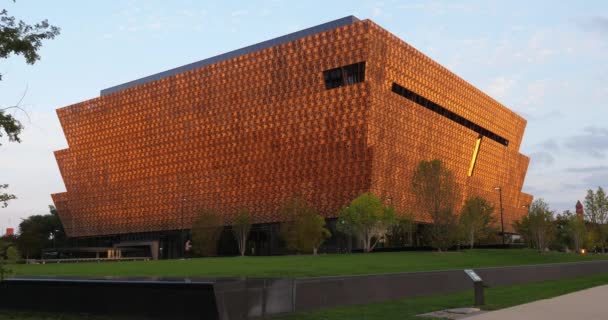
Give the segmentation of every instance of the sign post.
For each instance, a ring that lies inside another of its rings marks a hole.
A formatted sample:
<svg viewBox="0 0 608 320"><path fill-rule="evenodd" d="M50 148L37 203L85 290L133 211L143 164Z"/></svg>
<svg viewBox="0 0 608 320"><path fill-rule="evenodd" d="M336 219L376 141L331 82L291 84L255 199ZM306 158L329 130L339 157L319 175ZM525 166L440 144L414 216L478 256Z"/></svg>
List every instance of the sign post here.
<svg viewBox="0 0 608 320"><path fill-rule="evenodd" d="M483 280L476 274L474 270L470 269L465 269L464 271L469 277L473 282L474 286L474 293L475 305L483 305L485 304L484 297L484 291Z"/></svg>

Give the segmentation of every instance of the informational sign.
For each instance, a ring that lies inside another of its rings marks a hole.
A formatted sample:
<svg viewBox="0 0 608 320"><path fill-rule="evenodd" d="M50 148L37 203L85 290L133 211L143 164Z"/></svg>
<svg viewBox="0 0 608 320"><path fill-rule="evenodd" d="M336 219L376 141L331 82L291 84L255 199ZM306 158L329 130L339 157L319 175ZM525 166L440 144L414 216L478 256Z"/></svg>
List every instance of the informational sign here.
<svg viewBox="0 0 608 320"><path fill-rule="evenodd" d="M474 270L470 269L465 269L464 272L470 277L472 281L477 282L481 282L482 280L475 272Z"/></svg>

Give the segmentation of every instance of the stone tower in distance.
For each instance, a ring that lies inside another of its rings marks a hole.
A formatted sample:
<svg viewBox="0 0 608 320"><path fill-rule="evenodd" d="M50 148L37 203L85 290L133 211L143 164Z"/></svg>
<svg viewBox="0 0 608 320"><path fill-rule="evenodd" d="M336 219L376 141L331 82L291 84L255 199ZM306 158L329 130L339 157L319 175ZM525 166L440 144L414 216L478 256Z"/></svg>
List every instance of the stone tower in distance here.
<svg viewBox="0 0 608 320"><path fill-rule="evenodd" d="M584 211L583 206L580 201L577 201L575 208L576 208L576 215L581 219L585 218L584 217Z"/></svg>

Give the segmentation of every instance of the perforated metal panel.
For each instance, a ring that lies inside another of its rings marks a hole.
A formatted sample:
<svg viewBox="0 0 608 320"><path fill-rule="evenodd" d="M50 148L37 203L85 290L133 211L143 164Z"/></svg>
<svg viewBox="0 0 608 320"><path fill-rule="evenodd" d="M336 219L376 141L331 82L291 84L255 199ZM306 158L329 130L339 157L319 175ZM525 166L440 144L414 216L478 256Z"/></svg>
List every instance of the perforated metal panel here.
<svg viewBox="0 0 608 320"><path fill-rule="evenodd" d="M385 199L390 198L399 209L411 208L410 177L419 160L441 158L456 174L465 196L477 193L493 201L499 198L493 186L502 185L506 225L526 212L520 205L531 202L531 196L520 193L529 159L518 152L526 121L369 20L349 24L133 86L57 110L69 147L55 153L68 192L52 195L61 219L70 237L181 229L181 197L188 199L184 203L185 228L189 228L199 209L211 209L220 212L228 225L241 207L253 212L255 224L280 221L279 209L284 200L299 192L326 217L335 217L341 207L363 192L373 191ZM509 140L508 148L487 138L481 143L473 177L467 175L478 134L431 111L420 107L391 91L393 81ZM366 63L365 81L329 90L325 88L323 71L360 62Z"/></svg>

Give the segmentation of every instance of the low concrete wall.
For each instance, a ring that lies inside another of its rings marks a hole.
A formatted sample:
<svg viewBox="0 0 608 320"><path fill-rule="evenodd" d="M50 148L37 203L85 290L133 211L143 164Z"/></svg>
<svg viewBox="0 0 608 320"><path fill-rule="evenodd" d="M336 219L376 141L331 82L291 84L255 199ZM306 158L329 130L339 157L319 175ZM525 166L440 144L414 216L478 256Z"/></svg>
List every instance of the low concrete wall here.
<svg viewBox="0 0 608 320"><path fill-rule="evenodd" d="M413 297L473 290L473 283L462 270L447 270L445 271L421 272L353 276L285 279L247 279L227 281L219 281L214 284L220 319L241 319L289 312L306 311L330 307L378 302ZM569 278L608 272L608 261L594 261L590 262L567 263L489 268L476 268L476 272L488 286L502 286Z"/></svg>
<svg viewBox="0 0 608 320"><path fill-rule="evenodd" d="M43 279L10 279L0 282L0 308L5 309L32 311L67 313L81 313L114 316L126 316L131 318L160 319L219 319L212 282L197 282L187 283L183 281L125 280Z"/></svg>
<svg viewBox="0 0 608 320"><path fill-rule="evenodd" d="M127 279L108 278L102 279L46 278L11 279L0 282L0 308L36 311L82 313L131 316L152 319L244 319L291 312L315 310L321 308L386 301L404 298L457 292L473 289L473 283L462 270L440 271L333 277L282 279ZM487 286L511 285L569 278L608 272L608 261L569 263L474 269Z"/></svg>
<svg viewBox="0 0 608 320"><path fill-rule="evenodd" d="M295 279L295 311L308 310L341 305L358 304L391 300L401 298L462 291L471 288L472 283L462 270L453 270L449 271L423 272L360 276L311 278Z"/></svg>
<svg viewBox="0 0 608 320"><path fill-rule="evenodd" d="M295 311L295 279L236 279L232 280L222 280L216 281L214 285L216 298L220 319L244 319L291 312Z"/></svg>

